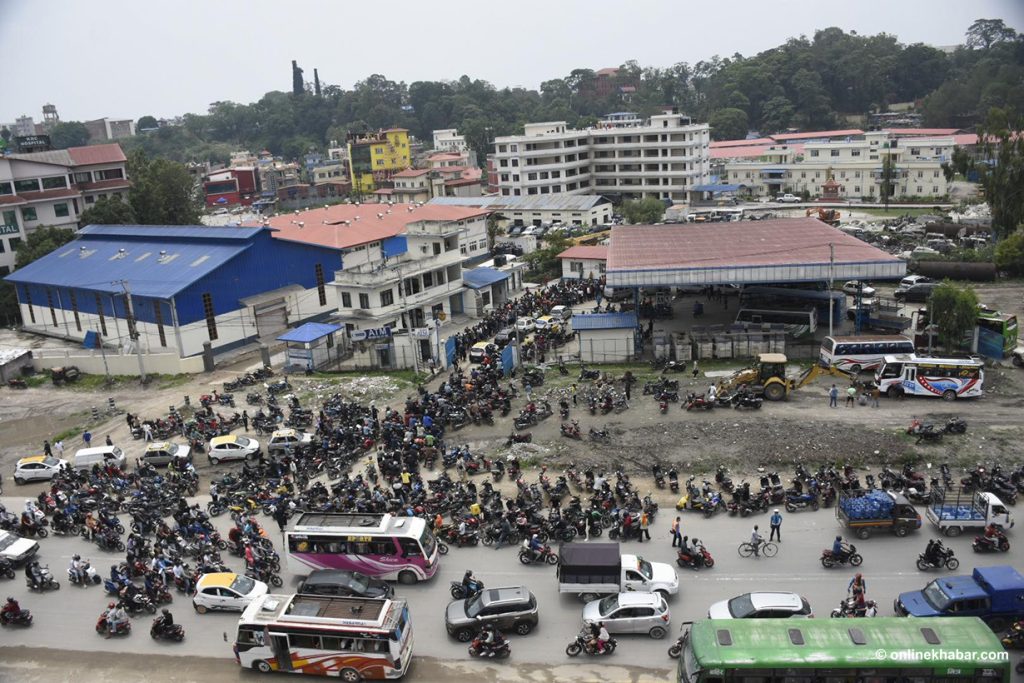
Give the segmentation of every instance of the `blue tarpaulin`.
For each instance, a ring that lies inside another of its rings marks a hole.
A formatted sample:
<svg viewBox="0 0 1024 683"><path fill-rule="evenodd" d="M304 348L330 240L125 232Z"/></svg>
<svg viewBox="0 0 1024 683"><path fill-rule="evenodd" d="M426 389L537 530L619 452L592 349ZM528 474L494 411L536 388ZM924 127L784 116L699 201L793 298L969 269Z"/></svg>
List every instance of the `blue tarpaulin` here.
<svg viewBox="0 0 1024 683"><path fill-rule="evenodd" d="M505 377L509 377L514 367L514 346L510 344L502 349L501 354L501 359L502 369Z"/></svg>
<svg viewBox="0 0 1024 683"><path fill-rule="evenodd" d="M572 327L573 331L597 330L602 329L621 329L637 327L637 316L633 313L627 313L578 314L572 316Z"/></svg>
<svg viewBox="0 0 1024 683"><path fill-rule="evenodd" d="M480 289L509 278L509 274L492 268L483 267L463 271L462 274L463 283L467 286L474 289Z"/></svg>
<svg viewBox="0 0 1024 683"><path fill-rule="evenodd" d="M448 337L445 342L445 346L446 366L450 367L454 363L456 350L456 341L454 337Z"/></svg>
<svg viewBox="0 0 1024 683"><path fill-rule="evenodd" d="M327 336L342 329L339 325L310 322L289 331L277 338L278 341L294 342L299 343L310 343Z"/></svg>

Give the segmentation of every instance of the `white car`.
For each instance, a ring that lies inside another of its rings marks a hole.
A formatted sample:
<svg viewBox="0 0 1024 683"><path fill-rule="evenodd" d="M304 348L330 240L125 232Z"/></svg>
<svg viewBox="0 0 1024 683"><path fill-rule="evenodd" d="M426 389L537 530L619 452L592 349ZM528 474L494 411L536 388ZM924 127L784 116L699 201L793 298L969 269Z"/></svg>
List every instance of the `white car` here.
<svg viewBox="0 0 1024 683"><path fill-rule="evenodd" d="M248 604L257 598L268 593L267 584L243 575L227 572L203 574L197 582L193 603L194 608L200 615L212 610L231 611L243 611Z"/></svg>
<svg viewBox="0 0 1024 683"><path fill-rule="evenodd" d="M211 464L216 465L222 461L237 460L245 460L260 453L260 445L257 440L243 436L230 434L211 438L208 457Z"/></svg>
<svg viewBox="0 0 1024 683"><path fill-rule="evenodd" d="M646 634L653 638L662 638L669 632L670 610L664 597L658 593L628 592L609 596L586 604L583 609L583 621L590 623L603 622L609 633L627 633Z"/></svg>
<svg viewBox="0 0 1024 683"><path fill-rule="evenodd" d="M7 560L15 565L21 565L38 552L39 545L35 540L23 538L12 532L8 531L0 531L0 557Z"/></svg>
<svg viewBox="0 0 1024 683"><path fill-rule="evenodd" d="M858 292L858 286L860 286L860 293L862 297L871 297L876 294L876 290L865 283L856 280L852 280L846 282L842 287L842 291L847 294L852 296L856 296Z"/></svg>
<svg viewBox="0 0 1024 683"><path fill-rule="evenodd" d="M301 432L293 429L278 430L273 432L267 447L268 452L282 451L287 451L297 446L305 446L311 444L313 440L313 435L305 432Z"/></svg>
<svg viewBox="0 0 1024 683"><path fill-rule="evenodd" d="M714 603L709 609L708 618L715 619L814 617L808 601L797 593L781 592L753 592L743 594L734 598Z"/></svg>
<svg viewBox="0 0 1024 683"><path fill-rule="evenodd" d="M520 333L529 333L534 331L536 326L533 319L525 317L522 317L517 319L515 326Z"/></svg>
<svg viewBox="0 0 1024 683"><path fill-rule="evenodd" d="M42 480L51 480L58 471L68 467L68 461L50 456L42 455L36 455L19 459L17 463L14 476L15 483L19 485L29 481Z"/></svg>
<svg viewBox="0 0 1024 683"><path fill-rule="evenodd" d="M801 201L800 198L790 193L786 193L776 197L776 202L789 203L797 203Z"/></svg>

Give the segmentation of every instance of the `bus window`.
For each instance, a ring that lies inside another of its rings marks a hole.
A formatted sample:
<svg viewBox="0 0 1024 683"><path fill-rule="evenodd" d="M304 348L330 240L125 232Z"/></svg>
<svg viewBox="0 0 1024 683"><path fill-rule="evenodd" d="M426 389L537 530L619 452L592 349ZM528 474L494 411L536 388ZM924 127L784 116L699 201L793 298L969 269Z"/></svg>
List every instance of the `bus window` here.
<svg viewBox="0 0 1024 683"><path fill-rule="evenodd" d="M884 365L881 377L884 378L897 378L901 376L903 368L903 365L898 363L893 363Z"/></svg>
<svg viewBox="0 0 1024 683"><path fill-rule="evenodd" d="M831 338L826 338L823 343L824 350L830 353L837 353L836 348L836 342Z"/></svg>
<svg viewBox="0 0 1024 683"><path fill-rule="evenodd" d="M383 555L393 555L397 553L393 539L389 538L384 538L375 541L370 544L371 552L372 554Z"/></svg>
<svg viewBox="0 0 1024 683"><path fill-rule="evenodd" d="M319 635L311 635L291 633L289 637L290 648L322 649Z"/></svg>
<svg viewBox="0 0 1024 683"><path fill-rule="evenodd" d="M837 344L834 354L839 355L845 355L850 353L850 344Z"/></svg>

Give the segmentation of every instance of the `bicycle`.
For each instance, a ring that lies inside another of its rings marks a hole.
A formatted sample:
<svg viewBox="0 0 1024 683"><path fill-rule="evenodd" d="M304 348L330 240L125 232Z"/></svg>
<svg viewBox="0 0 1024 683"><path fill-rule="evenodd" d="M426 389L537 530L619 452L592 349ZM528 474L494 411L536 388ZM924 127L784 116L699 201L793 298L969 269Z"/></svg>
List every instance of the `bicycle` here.
<svg viewBox="0 0 1024 683"><path fill-rule="evenodd" d="M759 554L765 557L774 557L778 551L778 547L776 543L762 541L759 548ZM739 555L744 558L754 556L754 545L749 542L744 542L739 545L738 550Z"/></svg>

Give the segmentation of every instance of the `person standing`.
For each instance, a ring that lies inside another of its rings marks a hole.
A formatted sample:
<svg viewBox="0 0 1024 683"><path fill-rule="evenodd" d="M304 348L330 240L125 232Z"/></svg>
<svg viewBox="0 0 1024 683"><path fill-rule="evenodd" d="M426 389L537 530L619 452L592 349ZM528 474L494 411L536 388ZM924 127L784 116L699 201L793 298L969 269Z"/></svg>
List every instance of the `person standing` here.
<svg viewBox="0 0 1024 683"><path fill-rule="evenodd" d="M52 457L52 448L50 443L48 440L44 440L43 448L45 456Z"/></svg>
<svg viewBox="0 0 1024 683"><path fill-rule="evenodd" d="M781 541L781 529L782 517L778 508L776 508L770 519L770 541L775 540Z"/></svg>
<svg viewBox="0 0 1024 683"><path fill-rule="evenodd" d="M576 407L577 405L577 396L578 388L576 383L571 384L571 391L573 406Z"/></svg>
<svg viewBox="0 0 1024 683"><path fill-rule="evenodd" d="M696 380L699 374L699 369L698 362L699 361L695 360L694 361L692 372L692 376L694 380Z"/></svg>
<svg viewBox="0 0 1024 683"><path fill-rule="evenodd" d="M58 458L62 458L64 454L64 446L62 440L58 440L54 442L53 447L54 451L55 451Z"/></svg>
<svg viewBox="0 0 1024 683"><path fill-rule="evenodd" d="M828 391L829 401L829 408L837 408L837 402L839 391L834 383Z"/></svg>
<svg viewBox="0 0 1024 683"><path fill-rule="evenodd" d="M243 410L242 416L241 417L244 431L248 432L249 428L249 417L247 413L247 410Z"/></svg>
<svg viewBox="0 0 1024 683"><path fill-rule="evenodd" d="M646 511L642 511L640 517L640 527L638 537L638 542L642 542L645 537L649 542L651 539L649 532L649 518Z"/></svg>
<svg viewBox="0 0 1024 683"><path fill-rule="evenodd" d="M287 508L288 504L287 500L281 499L275 507L274 518L278 525L280 532L283 534L286 528L288 519L288 510Z"/></svg>
<svg viewBox="0 0 1024 683"><path fill-rule="evenodd" d="M682 539L680 527L681 517L677 516L671 525L672 541L672 547L682 546Z"/></svg>
<svg viewBox="0 0 1024 683"><path fill-rule="evenodd" d="M526 396L528 402L532 402L532 392L533 388L531 384L528 382L524 385L524 389Z"/></svg>
<svg viewBox="0 0 1024 683"><path fill-rule="evenodd" d="M857 391L854 385L851 384L846 391L847 398L846 399L846 407L854 407L856 399Z"/></svg>
<svg viewBox="0 0 1024 683"><path fill-rule="evenodd" d="M872 387L871 392L872 406L875 408L879 408L880 388L876 385Z"/></svg>
<svg viewBox="0 0 1024 683"><path fill-rule="evenodd" d="M152 429L152 425L148 422L143 423L144 440L147 442L151 442L153 440Z"/></svg>
<svg viewBox="0 0 1024 683"><path fill-rule="evenodd" d="M86 448L90 447L91 443L92 436L90 431L86 430L83 434L82 437L85 444Z"/></svg>

